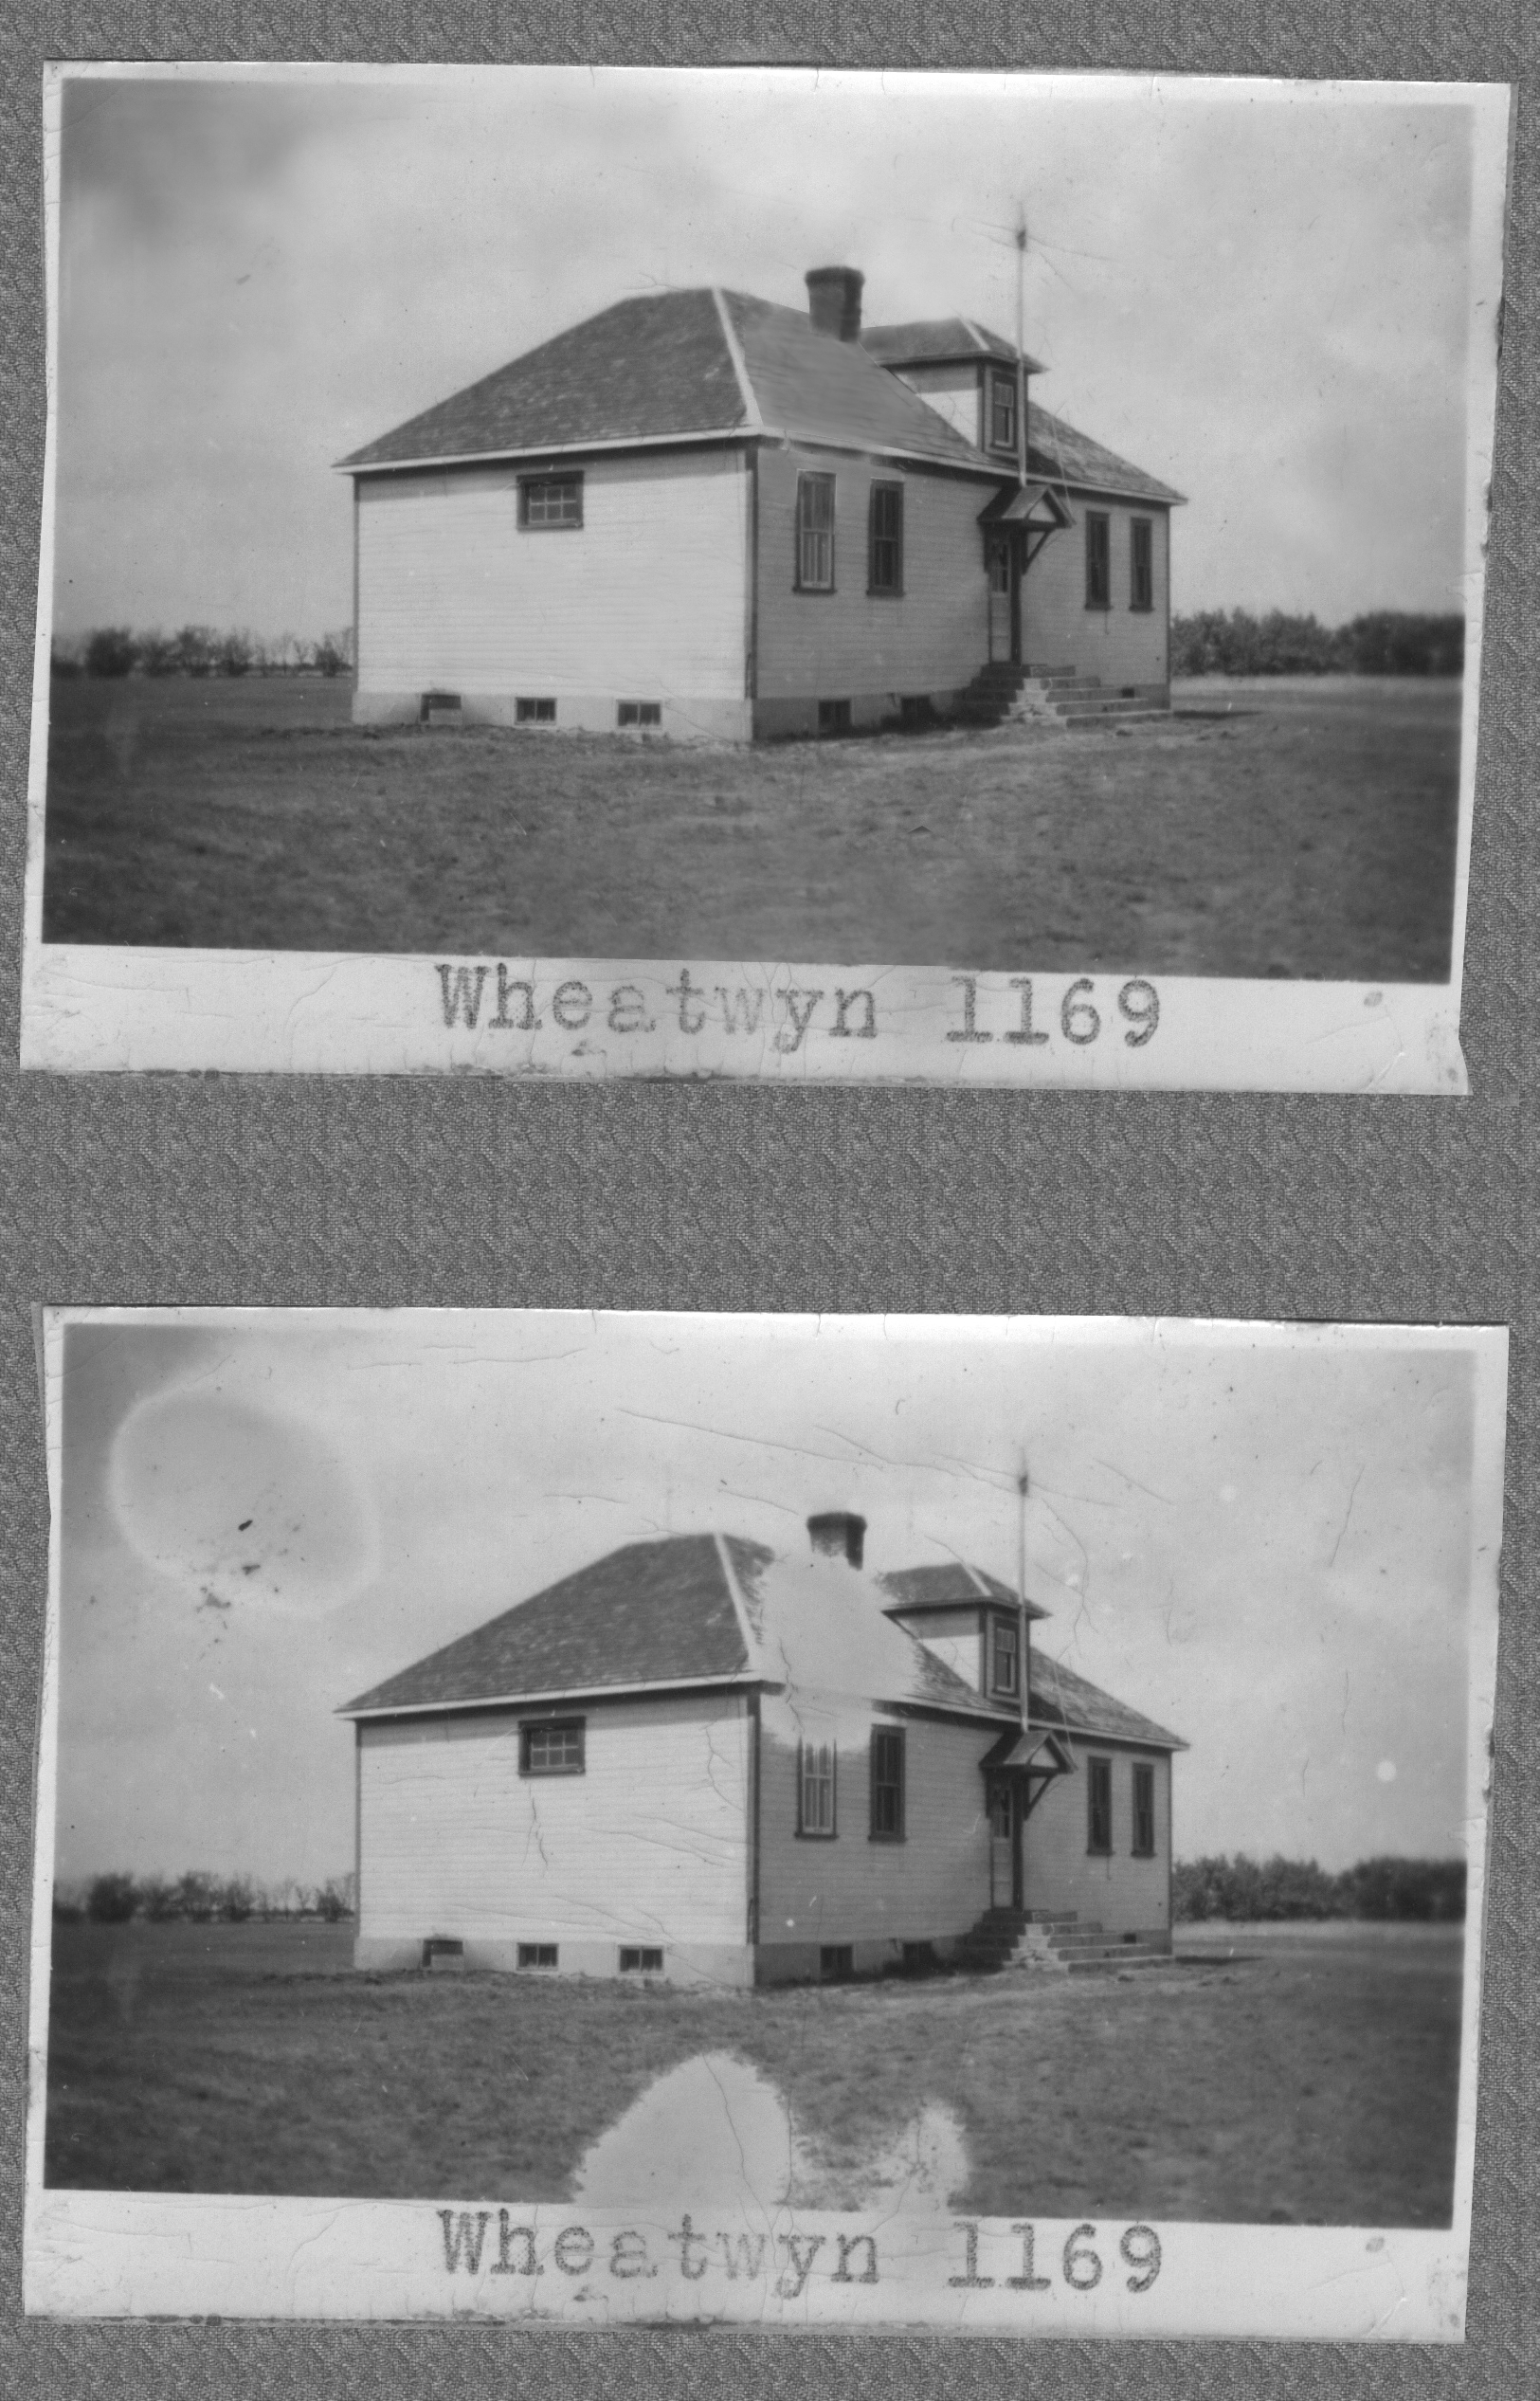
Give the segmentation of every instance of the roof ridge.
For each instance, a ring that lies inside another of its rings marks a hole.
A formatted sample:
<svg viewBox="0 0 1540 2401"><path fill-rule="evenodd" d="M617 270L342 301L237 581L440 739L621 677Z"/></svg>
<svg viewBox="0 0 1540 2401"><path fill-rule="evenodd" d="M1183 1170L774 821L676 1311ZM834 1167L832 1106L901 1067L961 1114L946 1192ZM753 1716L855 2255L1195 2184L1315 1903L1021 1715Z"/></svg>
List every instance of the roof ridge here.
<svg viewBox="0 0 1540 2401"><path fill-rule="evenodd" d="M744 1642L746 1665L758 1672L763 1672L764 1663L759 1643L754 1633L731 1552L729 1537L716 1529L712 1536Z"/></svg>
<svg viewBox="0 0 1540 2401"><path fill-rule="evenodd" d="M710 289L743 402L746 429L762 433L766 428L739 337L731 318L724 286L711 285Z"/></svg>

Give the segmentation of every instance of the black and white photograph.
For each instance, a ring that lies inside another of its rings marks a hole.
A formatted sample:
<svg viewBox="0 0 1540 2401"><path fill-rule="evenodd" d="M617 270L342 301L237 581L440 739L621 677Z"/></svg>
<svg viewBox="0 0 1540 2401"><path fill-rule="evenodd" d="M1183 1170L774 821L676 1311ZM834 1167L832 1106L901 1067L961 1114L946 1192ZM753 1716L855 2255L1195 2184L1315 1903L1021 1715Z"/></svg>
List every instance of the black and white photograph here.
<svg viewBox="0 0 1540 2401"><path fill-rule="evenodd" d="M45 88L51 379L34 703L24 1064L46 1069L221 1069L1463 1093L1458 1027L1501 290L1509 91L1495 84L732 69L100 64L51 69Z"/></svg>
<svg viewBox="0 0 1540 2401"><path fill-rule="evenodd" d="M53 1524L36 1858L25 2297L40 2314L860 2325L1019 2335L1460 2341L1470 2222L1507 1357L1501 1328L1074 1319L158 1309L47 1311L42 1329Z"/></svg>

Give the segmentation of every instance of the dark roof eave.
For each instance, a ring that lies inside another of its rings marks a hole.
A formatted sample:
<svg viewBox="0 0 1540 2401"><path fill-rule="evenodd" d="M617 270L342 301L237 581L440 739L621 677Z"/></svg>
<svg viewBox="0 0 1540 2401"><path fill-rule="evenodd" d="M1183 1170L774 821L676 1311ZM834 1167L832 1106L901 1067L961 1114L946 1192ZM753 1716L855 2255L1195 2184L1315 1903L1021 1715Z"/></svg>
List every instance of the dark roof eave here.
<svg viewBox="0 0 1540 2401"><path fill-rule="evenodd" d="M643 451L685 450L711 446L802 447L851 456L892 460L916 471L957 476L998 483L1014 482L1014 469L986 458L944 457L897 446L885 446L807 430L739 426L733 428L546 445L526 449L504 449L376 460L358 452L332 464L331 471L356 477L403 473L424 473L527 462L574 462L592 457L619 457Z"/></svg>
<svg viewBox="0 0 1540 2401"><path fill-rule="evenodd" d="M589 1701L661 1698L680 1692L734 1688L780 1689L778 1684L756 1670L747 1668L716 1675L699 1676L675 1675L652 1682L605 1684L591 1680L572 1685L480 1695L422 1700L377 1701L371 1692L333 1711L334 1716L357 1720L462 1714Z"/></svg>

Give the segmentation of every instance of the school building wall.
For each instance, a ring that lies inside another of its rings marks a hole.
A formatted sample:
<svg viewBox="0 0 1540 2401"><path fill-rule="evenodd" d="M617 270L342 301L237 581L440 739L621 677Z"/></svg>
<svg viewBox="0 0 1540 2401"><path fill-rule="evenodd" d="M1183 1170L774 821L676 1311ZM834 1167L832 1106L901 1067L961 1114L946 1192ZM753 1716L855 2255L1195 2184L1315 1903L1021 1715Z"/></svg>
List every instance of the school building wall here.
<svg viewBox="0 0 1540 2401"><path fill-rule="evenodd" d="M1171 1843L1170 1762L1169 1755L1077 1736L1069 1739L1077 1772L1054 1780L1027 1820L1023 1832L1024 1901L1030 1911L1051 1913L1074 1912L1083 1921L1100 1923L1109 1933L1169 1933ZM1089 1851L1089 1780L1085 1763L1096 1755L1112 1761L1112 1847L1109 1855ZM1137 1761L1154 1768L1155 1842L1151 1859L1132 1856L1132 1767Z"/></svg>
<svg viewBox="0 0 1540 2401"><path fill-rule="evenodd" d="M1035 556L1023 584L1023 655L1033 666L1071 666L1114 689L1127 685L1164 696L1169 690L1169 509L1075 493L1069 497L1074 523L1050 537ZM1110 521L1110 606L1105 609L1086 607L1087 512L1106 514ZM1149 611L1132 610L1132 518L1142 516L1151 523L1152 606Z"/></svg>
<svg viewBox="0 0 1540 2401"><path fill-rule="evenodd" d="M904 1942L933 1942L942 1955L989 1904L989 1839L980 1762L1000 1729L877 1713L865 1725L842 1718L837 1728L836 1835L798 1835L798 1741L805 1728L812 1740L828 1738L815 1718L768 1695L763 1701L759 1782L759 1981L818 1976L823 1946L851 1945L854 1972L872 1972L900 1961ZM904 1839L872 1840L870 1817L870 1735L872 1725L901 1726L905 1737Z"/></svg>
<svg viewBox="0 0 1540 2401"><path fill-rule="evenodd" d="M758 454L754 732L765 737L817 732L819 700L848 700L853 726L873 726L898 716L902 698L928 698L943 708L969 683L988 656L987 593L980 515L995 487L985 481L800 445L765 444ZM835 482L834 588L830 592L797 590L797 477L809 472L832 475ZM903 483L903 592L892 597L868 592L868 517L873 482Z"/></svg>
<svg viewBox="0 0 1540 2401"><path fill-rule="evenodd" d="M583 524L571 528L520 527L517 468L511 464L359 477L356 481L357 671L353 713L359 722L414 721L426 692L457 693L465 718L514 723L519 697L555 700L554 729L615 732L621 700L659 703L661 733L679 738L748 738L748 472L744 451L734 446L571 462L583 475Z"/></svg>
<svg viewBox="0 0 1540 2401"><path fill-rule="evenodd" d="M616 1975L621 1946L661 1947L664 1975L675 1981L742 1984L752 1979L749 1930L750 1718L743 1696L718 1693L363 1722L358 1734L359 1910L355 1962L365 1968L418 1965L428 1938L462 1941L467 1967L516 1968L518 1944L556 1944L558 1972ZM586 1764L580 1773L520 1776L519 1719L583 1717Z"/></svg>

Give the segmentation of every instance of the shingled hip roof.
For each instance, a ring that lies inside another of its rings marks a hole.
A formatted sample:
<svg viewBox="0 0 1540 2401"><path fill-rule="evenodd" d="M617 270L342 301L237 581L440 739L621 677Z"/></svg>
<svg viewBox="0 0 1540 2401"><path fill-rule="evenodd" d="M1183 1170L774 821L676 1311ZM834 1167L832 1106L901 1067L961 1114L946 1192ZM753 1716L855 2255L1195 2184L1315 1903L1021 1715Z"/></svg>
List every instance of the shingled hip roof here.
<svg viewBox="0 0 1540 2401"><path fill-rule="evenodd" d="M1034 1650L1030 1662L1029 1721L1033 1723L1167 1751L1188 1749L1187 1740L1121 1702L1072 1670Z"/></svg>
<svg viewBox="0 0 1540 2401"><path fill-rule="evenodd" d="M806 313L734 292L705 287L625 300L568 329L337 463L350 471L635 445L760 435L861 448L999 478L1001 470L858 344L816 332Z"/></svg>
<svg viewBox="0 0 1540 2401"><path fill-rule="evenodd" d="M988 1701L884 1614L884 1595L875 1579L839 1560L789 1561L740 1537L700 1534L627 1544L559 1580L345 1704L338 1714L360 1719L461 1710L559 1696L739 1683L938 1709L996 1723L1014 1713Z"/></svg>

